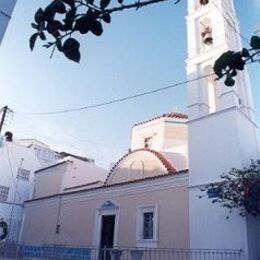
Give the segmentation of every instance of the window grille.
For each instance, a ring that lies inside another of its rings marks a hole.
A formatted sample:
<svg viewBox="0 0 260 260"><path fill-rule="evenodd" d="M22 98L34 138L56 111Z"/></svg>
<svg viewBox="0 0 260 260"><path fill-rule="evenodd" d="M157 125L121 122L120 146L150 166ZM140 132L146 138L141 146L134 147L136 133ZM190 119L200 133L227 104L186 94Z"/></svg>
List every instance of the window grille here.
<svg viewBox="0 0 260 260"><path fill-rule="evenodd" d="M25 181L28 181L30 177L30 171L26 169L22 168L19 168L18 171L17 178Z"/></svg>
<svg viewBox="0 0 260 260"><path fill-rule="evenodd" d="M154 220L154 212L147 212L143 213L143 239L153 239Z"/></svg>
<svg viewBox="0 0 260 260"><path fill-rule="evenodd" d="M4 186L0 185L0 201L3 202L7 201L9 192L9 187Z"/></svg>

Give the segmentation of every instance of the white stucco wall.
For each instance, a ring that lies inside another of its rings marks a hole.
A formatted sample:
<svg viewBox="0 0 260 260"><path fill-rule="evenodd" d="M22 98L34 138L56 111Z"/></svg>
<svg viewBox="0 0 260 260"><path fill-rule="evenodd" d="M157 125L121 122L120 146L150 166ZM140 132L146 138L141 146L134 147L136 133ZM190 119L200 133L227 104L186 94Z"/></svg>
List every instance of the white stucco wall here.
<svg viewBox="0 0 260 260"><path fill-rule="evenodd" d="M244 253L243 259L258 260L256 247L252 244L252 238L255 237L254 231L256 227L249 219L240 217L235 210L227 221L228 211L215 204L213 205L208 198L199 199L201 185L213 182L220 181L220 175L224 172L228 172L232 167L241 168L248 166L251 158L256 160L259 156L257 134L258 129L254 122L253 107L251 88L247 71L245 71L238 73L235 86L231 88L225 86L222 80L216 82L215 90L216 112L211 113L208 81L204 79L188 84L189 148L189 168L190 172L189 185L190 225L190 243L192 248L219 248L242 249ZM239 36L230 25L231 24L239 31L233 0L222 1L212 0L206 5L200 5L198 0L189 0L187 21L188 43L187 78L192 79L212 73L212 66L217 58L228 49L241 50L241 40ZM213 44L209 46L203 46L200 28L200 22L207 17L211 22Z"/></svg>
<svg viewBox="0 0 260 260"><path fill-rule="evenodd" d="M23 214L23 202L31 197L33 191L34 183L34 171L40 167L42 163L37 157L33 148L22 145L15 141L11 142L8 142L1 138L2 142L0 148L0 185L2 186L9 187L9 192L7 201L0 201L0 217L7 221L9 225L9 235L8 239L13 241L17 241L19 237L19 231L21 227L22 220ZM29 180L24 180L17 178L18 170L20 167L30 171Z"/></svg>
<svg viewBox="0 0 260 260"><path fill-rule="evenodd" d="M168 118L166 117L153 120L149 122L134 126L132 130L132 138L131 149L133 150L137 149L144 148L144 141L146 137L151 137L151 145L149 148L160 152L166 155L167 158L169 158L177 170L183 170L188 168L188 129L186 119Z"/></svg>
<svg viewBox="0 0 260 260"><path fill-rule="evenodd" d="M95 186L103 185L108 173L106 170L97 166L91 162L87 162L77 159L73 157L69 156L45 169L46 168L42 168L35 173L35 188L33 196L34 199L48 196L64 192L69 192L75 190L93 187L93 182Z"/></svg>

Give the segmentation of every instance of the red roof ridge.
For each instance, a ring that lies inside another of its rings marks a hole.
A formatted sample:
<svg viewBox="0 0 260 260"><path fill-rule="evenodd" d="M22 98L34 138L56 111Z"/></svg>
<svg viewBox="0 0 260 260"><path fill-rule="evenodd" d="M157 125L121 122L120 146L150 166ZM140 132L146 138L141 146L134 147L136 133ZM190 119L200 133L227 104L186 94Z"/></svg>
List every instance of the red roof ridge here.
<svg viewBox="0 0 260 260"><path fill-rule="evenodd" d="M150 149L145 148L141 148L139 149L133 150L129 152L123 156L114 164L109 173L105 181L105 185L106 184L111 175L114 171L117 166L128 156L131 154L142 151L146 151L151 153L155 155L162 163L163 165L166 169L168 173L168 174L173 173L177 173L177 171L170 161L161 153L157 151Z"/></svg>
<svg viewBox="0 0 260 260"><path fill-rule="evenodd" d="M138 123L134 124L134 126L136 126L150 122L157 119L164 118L169 118L184 119L188 119L188 115L178 112L171 112L169 113L165 113L159 116L143 121L142 121Z"/></svg>

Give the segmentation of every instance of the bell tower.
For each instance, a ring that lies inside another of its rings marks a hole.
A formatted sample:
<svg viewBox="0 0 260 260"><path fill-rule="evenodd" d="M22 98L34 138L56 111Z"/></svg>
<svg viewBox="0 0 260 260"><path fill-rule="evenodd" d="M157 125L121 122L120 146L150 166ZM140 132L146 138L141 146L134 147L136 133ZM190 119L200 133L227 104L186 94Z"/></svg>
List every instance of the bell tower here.
<svg viewBox="0 0 260 260"><path fill-rule="evenodd" d="M253 259L252 255L256 254L257 249L252 248L252 243L248 242L255 236L253 229L248 227L253 223L247 218L242 218L235 212L231 215L229 220L225 219L229 212L220 206L212 203L210 199L204 198L199 200L198 196L203 193L199 190L203 185L220 181L220 175L224 172L228 172L232 167L241 168L249 165L251 159L258 159L257 125L255 123L251 88L247 70L237 73L235 87L227 87L222 80L216 81L213 71L214 62L220 55L228 50L240 51L242 47L240 33L233 0L188 0L187 30L188 34L187 78L191 80L198 77L202 77L202 79L188 83L188 113L189 119L188 123L189 143L189 167L190 171L189 184L190 216L190 248L242 249L246 260Z"/></svg>
<svg viewBox="0 0 260 260"><path fill-rule="evenodd" d="M240 51L242 48L237 18L235 12L233 0L188 0L188 7L187 25L188 33L188 48L187 71L188 79L193 79L197 77L204 76L213 73L212 68L216 59L223 53L228 50ZM231 88L226 87L222 82L214 80L216 76L212 75L200 81L189 84L188 91L189 91L188 98L189 102L188 107L190 119L198 118L214 112L235 106L243 111L249 117L254 121L254 114L251 90L247 70L237 76L236 85Z"/></svg>

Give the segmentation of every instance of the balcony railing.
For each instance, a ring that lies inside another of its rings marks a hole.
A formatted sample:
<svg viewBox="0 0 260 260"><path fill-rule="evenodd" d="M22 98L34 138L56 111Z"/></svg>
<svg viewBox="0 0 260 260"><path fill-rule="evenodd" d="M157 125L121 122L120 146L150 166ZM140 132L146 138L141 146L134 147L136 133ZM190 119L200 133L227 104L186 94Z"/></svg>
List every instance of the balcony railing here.
<svg viewBox="0 0 260 260"><path fill-rule="evenodd" d="M0 259L9 257L13 259L66 259L89 260L242 260L244 259L242 250L216 249L183 249L141 248L102 248L102 249L94 247L73 247L61 245L61 246L54 245L48 246L44 245L40 246L20 245L14 244L0 243Z"/></svg>

